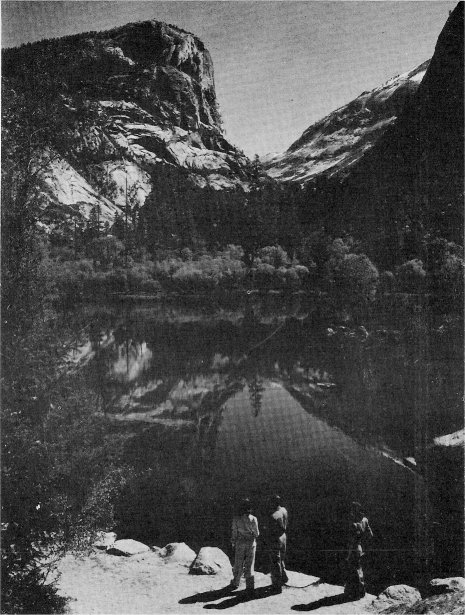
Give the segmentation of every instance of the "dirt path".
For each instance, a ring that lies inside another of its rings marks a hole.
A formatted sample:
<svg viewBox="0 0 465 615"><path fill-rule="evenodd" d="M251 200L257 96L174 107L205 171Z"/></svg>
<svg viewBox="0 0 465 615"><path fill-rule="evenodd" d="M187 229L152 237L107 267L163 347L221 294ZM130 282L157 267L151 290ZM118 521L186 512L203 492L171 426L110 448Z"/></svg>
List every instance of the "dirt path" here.
<svg viewBox="0 0 465 615"><path fill-rule="evenodd" d="M69 555L64 558L60 565L61 576L59 584L61 594L69 597L69 614L134 614L175 613L186 614L225 609L231 613L257 613L276 614L310 610L317 613L362 615L370 612L369 607L375 596L367 596L362 600L355 602L338 603L334 597L342 593L342 587L320 583L317 578L289 571L289 584L298 587L284 587L282 594L271 594L265 588L270 585L269 576L256 572L256 590L253 599L246 599L243 585L234 593L219 593L231 580L224 575L204 576L189 575L187 566L174 563L166 563L154 552L130 557L119 557L100 552L85 558L79 559Z"/></svg>

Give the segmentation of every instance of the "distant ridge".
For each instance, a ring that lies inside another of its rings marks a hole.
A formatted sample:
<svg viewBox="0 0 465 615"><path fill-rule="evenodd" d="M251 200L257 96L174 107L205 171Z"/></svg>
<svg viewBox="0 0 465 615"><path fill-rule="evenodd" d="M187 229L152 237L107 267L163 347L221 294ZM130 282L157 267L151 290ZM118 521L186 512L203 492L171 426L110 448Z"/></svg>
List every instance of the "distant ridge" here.
<svg viewBox="0 0 465 615"><path fill-rule="evenodd" d="M328 177L344 175L350 167L372 148L388 127L393 124L407 102L418 88L429 64L429 59L407 73L395 76L377 88L365 92L349 103L339 108L306 129L299 139L295 142L282 154L262 157L262 162L269 176L280 181L305 183L319 175L324 175Z"/></svg>

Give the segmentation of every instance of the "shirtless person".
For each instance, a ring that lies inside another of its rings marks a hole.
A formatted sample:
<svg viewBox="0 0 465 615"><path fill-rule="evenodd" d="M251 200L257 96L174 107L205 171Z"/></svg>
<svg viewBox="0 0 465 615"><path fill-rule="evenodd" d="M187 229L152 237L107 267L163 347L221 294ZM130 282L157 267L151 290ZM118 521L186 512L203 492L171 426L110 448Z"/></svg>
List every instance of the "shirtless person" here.
<svg viewBox="0 0 465 615"><path fill-rule="evenodd" d="M282 593L282 587L288 580L287 574L285 568L285 560L287 544L287 537L286 533L288 525L288 512L281 504L281 497L277 495L270 498L270 515L267 520L264 540L268 549L271 571L272 590L277 593Z"/></svg>

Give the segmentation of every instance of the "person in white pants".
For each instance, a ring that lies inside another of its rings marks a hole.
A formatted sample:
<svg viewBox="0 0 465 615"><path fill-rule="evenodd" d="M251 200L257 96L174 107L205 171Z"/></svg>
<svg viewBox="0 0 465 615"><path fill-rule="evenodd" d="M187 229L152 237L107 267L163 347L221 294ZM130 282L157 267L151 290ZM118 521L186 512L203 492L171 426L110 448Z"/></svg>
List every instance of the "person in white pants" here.
<svg viewBox="0 0 465 615"><path fill-rule="evenodd" d="M231 543L235 551L235 555L233 571L233 579L231 583L231 587L238 588L243 573L246 580L246 588L249 592L254 590L254 569L256 546L256 540L259 535L258 522L256 517L251 514L251 508L250 501L247 499L241 503L239 514L233 518L232 525Z"/></svg>

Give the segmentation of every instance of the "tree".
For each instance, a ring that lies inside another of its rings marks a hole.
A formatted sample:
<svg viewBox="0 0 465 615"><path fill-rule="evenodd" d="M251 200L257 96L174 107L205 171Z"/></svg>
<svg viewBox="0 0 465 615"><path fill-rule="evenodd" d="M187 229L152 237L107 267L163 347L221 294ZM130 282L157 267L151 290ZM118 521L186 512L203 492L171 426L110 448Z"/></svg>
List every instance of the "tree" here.
<svg viewBox="0 0 465 615"><path fill-rule="evenodd" d="M360 315L366 315L365 311L369 303L374 299L378 283L379 277L378 270L366 255L362 254L347 254L338 262L333 271L333 286L332 290L338 301L353 309Z"/></svg>
<svg viewBox="0 0 465 615"><path fill-rule="evenodd" d="M121 240L124 240L125 232L125 225L124 220L121 214L116 213L114 219L113 224L111 227L111 234Z"/></svg>
<svg viewBox="0 0 465 615"><path fill-rule="evenodd" d="M116 237L112 235L109 235L93 239L87 246L87 252L90 258L92 258L94 262L94 266L98 264L105 270L107 270L113 266L116 259L117 259L124 249L124 244Z"/></svg>
<svg viewBox="0 0 465 615"><path fill-rule="evenodd" d="M276 246L267 246L263 248L259 251L259 257L262 263L266 263L271 265L276 268L289 265L291 261L290 260L287 253L283 249L280 245Z"/></svg>
<svg viewBox="0 0 465 615"><path fill-rule="evenodd" d="M50 317L50 291L48 271L48 240L38 224L44 214L39 192L44 174L58 156L61 135L66 135L68 129L56 91L45 78L41 80L33 70L29 74L16 77L7 74L4 78L2 93L2 310L2 446L2 611L19 613L54 612L63 608L62 601L58 600L43 568L44 559L53 551L63 509L59 498L51 490L49 454L40 436L43 418L48 408L47 397L41 394L55 363L54 348L49 348L41 333L48 325ZM34 368L38 363L44 368L38 372Z"/></svg>
<svg viewBox="0 0 465 615"><path fill-rule="evenodd" d="M396 268L396 276L400 289L405 292L417 293L425 291L426 276L426 272L423 267L423 262L418 259L413 259L406 262Z"/></svg>
<svg viewBox="0 0 465 615"><path fill-rule="evenodd" d="M30 97L25 93L19 94L9 86L4 86L2 94L2 232L2 294L3 316L9 325L8 330L21 320L23 324L30 323L36 311L32 302L41 300L33 288L41 294L35 283L39 261L37 257L37 249L40 233L37 224L41 216L41 209L38 191L38 185L42 174L58 155L51 147L53 134L56 129L53 125L57 115L56 101L45 98L39 93Z"/></svg>

